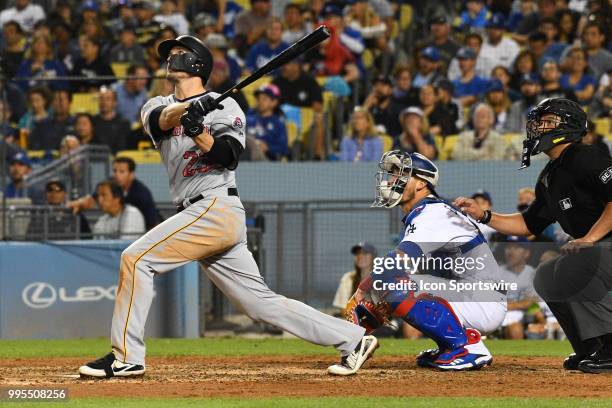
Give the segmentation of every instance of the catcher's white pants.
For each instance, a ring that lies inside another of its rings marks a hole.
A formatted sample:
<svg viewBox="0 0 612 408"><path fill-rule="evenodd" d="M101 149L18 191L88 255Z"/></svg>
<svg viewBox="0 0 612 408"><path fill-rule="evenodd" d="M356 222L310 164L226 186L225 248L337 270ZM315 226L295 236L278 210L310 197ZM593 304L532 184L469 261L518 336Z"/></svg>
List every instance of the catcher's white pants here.
<svg viewBox="0 0 612 408"><path fill-rule="evenodd" d="M209 196L195 203L162 223L144 235L125 250L121 258L120 275L111 330L111 339L114 353L117 359L126 363L145 365L145 347L144 338L145 324L153 296L153 279L156 274L167 272L192 261L200 261L210 279L230 300L233 304L253 319L271 324L296 336L319 345L333 345L345 355L354 350L366 330L347 321L332 317L302 303L275 293L266 285L246 244L245 214L240 198L232 196Z"/></svg>

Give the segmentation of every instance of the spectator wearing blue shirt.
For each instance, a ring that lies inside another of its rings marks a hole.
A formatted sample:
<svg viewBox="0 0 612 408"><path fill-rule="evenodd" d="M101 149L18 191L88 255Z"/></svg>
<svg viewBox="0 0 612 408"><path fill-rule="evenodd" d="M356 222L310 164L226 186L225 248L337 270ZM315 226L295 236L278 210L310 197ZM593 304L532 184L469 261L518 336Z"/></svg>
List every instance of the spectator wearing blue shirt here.
<svg viewBox="0 0 612 408"><path fill-rule="evenodd" d="M32 170L31 162L27 154L23 151L18 151L9 159L9 175L10 179L5 192L6 198L30 198L33 204L44 204L44 193L41 189L34 186L26 187L25 180L26 177Z"/></svg>
<svg viewBox="0 0 612 408"><path fill-rule="evenodd" d="M142 65L132 65L127 69L127 74L130 78L126 79L124 83L117 84L114 88L117 96L117 112L123 117L128 120L131 124L140 122L140 110L148 98L147 93L147 78L149 75L148 69Z"/></svg>
<svg viewBox="0 0 612 408"><path fill-rule="evenodd" d="M560 79L560 84L562 88L566 88L572 90L575 94L578 101L582 106L589 104L594 94L596 85L596 81L594 77L587 73L588 66L587 62L588 58L586 50L578 47L573 47L568 53L567 62L568 72L562 75Z"/></svg>
<svg viewBox="0 0 612 408"><path fill-rule="evenodd" d="M360 107L356 107L352 115L350 129L348 134L343 139L340 146L340 160L349 162L368 161L378 161L383 153L383 144L381 139L377 134L375 130L373 117L368 111Z"/></svg>
<svg viewBox="0 0 612 408"><path fill-rule="evenodd" d="M486 24L489 17L489 11L486 6L484 0L468 0L466 6L467 10L461 13L460 18L460 22L459 29L477 29L484 30Z"/></svg>
<svg viewBox="0 0 612 408"><path fill-rule="evenodd" d="M552 59L556 62L559 63L564 52L568 45L557 41L559 33L559 24L556 18L550 17L550 18L541 18L538 28L539 32L545 33L546 39L545 48L541 60L546 61ZM543 65L543 61L541 65Z"/></svg>
<svg viewBox="0 0 612 408"><path fill-rule="evenodd" d="M269 84L258 89L255 93L257 100L257 107L249 112L246 119L248 124L248 134L255 139L260 149L266 156L270 160L279 160L287 156L289 148L288 147L287 132L284 118L279 108L280 90L275 84Z"/></svg>
<svg viewBox="0 0 612 408"><path fill-rule="evenodd" d="M263 66L268 62L276 55L280 53L289 46L281 40L283 30L282 21L274 16L271 20L266 30L264 39L255 44L249 51L246 58L246 68L252 72Z"/></svg>
<svg viewBox="0 0 612 408"><path fill-rule="evenodd" d="M394 148L398 148L409 153L421 153L429 159L433 160L437 158L437 152L433 137L428 133L424 131L425 127L424 120L424 112L419 107L413 106L403 110L399 118L403 131L395 143Z"/></svg>
<svg viewBox="0 0 612 408"><path fill-rule="evenodd" d="M455 92L454 96L459 99L463 107L468 107L475 103L477 99L480 95L484 94L488 86L489 81L476 75L475 71L476 59L477 56L474 50L468 47L462 47L457 53L456 58L458 59L461 72L461 76L453 82Z"/></svg>
<svg viewBox="0 0 612 408"><path fill-rule="evenodd" d="M18 67L16 75L20 77L53 78L67 75L67 71L64 65L59 61L54 58L51 39L47 34L40 33L34 35L30 47L26 52L24 58ZM48 85L52 90L65 89L69 88L67 81L51 81L47 83L39 80L19 81L19 86L24 90L36 85Z"/></svg>
<svg viewBox="0 0 612 408"><path fill-rule="evenodd" d="M419 88L427 84L433 84L440 78L441 58L440 54L437 48L432 45L421 50L418 57L418 69L411 85L415 88Z"/></svg>

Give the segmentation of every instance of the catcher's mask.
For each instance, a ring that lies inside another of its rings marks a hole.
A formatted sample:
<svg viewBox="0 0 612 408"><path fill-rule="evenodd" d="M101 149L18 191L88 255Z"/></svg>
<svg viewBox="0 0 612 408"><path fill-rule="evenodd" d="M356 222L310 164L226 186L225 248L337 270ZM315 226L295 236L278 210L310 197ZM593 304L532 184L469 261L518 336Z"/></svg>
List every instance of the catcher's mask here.
<svg viewBox="0 0 612 408"><path fill-rule="evenodd" d="M376 196L372 207L380 207L391 208L397 205L401 202L404 190L411 177L415 176L427 182L430 191L435 194L435 187L438 181L438 168L428 159L424 156L418 153L414 153L410 154L399 150L393 150L383 154L379 162L376 177Z"/></svg>
<svg viewBox="0 0 612 408"><path fill-rule="evenodd" d="M520 170L530 166L530 156L547 151L557 145L576 142L580 140L587 133L587 116L578 103L564 98L549 98L542 101L528 113L526 125L526 132L527 136L523 142L523 147ZM543 120L544 115L549 115L550 117Z"/></svg>

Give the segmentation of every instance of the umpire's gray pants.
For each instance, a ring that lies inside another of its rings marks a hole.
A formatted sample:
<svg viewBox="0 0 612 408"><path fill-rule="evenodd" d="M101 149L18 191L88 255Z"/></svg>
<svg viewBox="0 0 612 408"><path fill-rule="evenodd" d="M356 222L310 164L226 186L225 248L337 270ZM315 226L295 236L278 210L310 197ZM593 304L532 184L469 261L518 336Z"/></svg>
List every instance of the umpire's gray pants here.
<svg viewBox="0 0 612 408"><path fill-rule="evenodd" d="M344 354L352 352L366 331L361 327L320 312L309 306L275 293L266 285L246 244L245 212L239 198L230 196L212 196L201 200L165 221L144 235L125 250L121 258L120 275L112 322L111 337L113 352L118 360L134 364L145 364L145 345L144 340L145 324L153 296L153 279L156 274L170 271L192 261L200 261L210 279L230 300L234 305L255 320L271 324L296 336L319 345L333 345Z"/></svg>

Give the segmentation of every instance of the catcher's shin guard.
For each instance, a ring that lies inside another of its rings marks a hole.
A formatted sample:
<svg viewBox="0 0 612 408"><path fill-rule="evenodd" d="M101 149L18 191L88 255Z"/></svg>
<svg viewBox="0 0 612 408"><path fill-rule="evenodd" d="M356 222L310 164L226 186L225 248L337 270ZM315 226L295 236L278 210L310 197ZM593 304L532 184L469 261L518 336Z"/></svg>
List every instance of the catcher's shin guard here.
<svg viewBox="0 0 612 408"><path fill-rule="evenodd" d="M438 344L440 350L450 350L462 347L468 343L468 337L465 329L454 312L450 304L442 298L426 294L423 294L414 299L409 299L394 310L396 315L419 330Z"/></svg>

